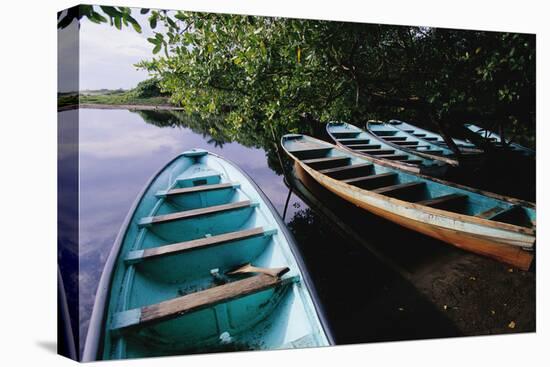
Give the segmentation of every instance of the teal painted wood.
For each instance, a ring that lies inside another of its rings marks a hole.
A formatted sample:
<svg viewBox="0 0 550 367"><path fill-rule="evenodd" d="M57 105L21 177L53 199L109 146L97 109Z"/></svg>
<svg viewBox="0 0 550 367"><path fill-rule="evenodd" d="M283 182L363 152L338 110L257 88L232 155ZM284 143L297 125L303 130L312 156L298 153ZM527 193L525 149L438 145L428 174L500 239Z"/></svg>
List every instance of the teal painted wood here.
<svg viewBox="0 0 550 367"><path fill-rule="evenodd" d="M444 162L416 154L397 146L388 144L385 140L371 133L353 125L343 122L329 122L326 126L327 133L338 146L345 149L366 155L376 163L399 168L410 172L427 174L427 175L440 177L445 175L448 169L448 165ZM399 160L395 160L379 157L375 154L377 149L390 152L390 155L397 155L404 156ZM360 141L368 141L368 143L354 144L352 139L356 139Z"/></svg>
<svg viewBox="0 0 550 367"><path fill-rule="evenodd" d="M106 266L99 286L83 356L83 360L130 358L206 352L324 346L332 344L332 337L305 268L291 236L270 202L252 180L234 164L215 154L202 150L194 150L183 153L167 164L144 189L122 228ZM229 270L245 262L264 268L289 267L290 271L282 276L281 281L271 286L226 299L186 312L144 322L143 315L146 309L207 290L213 290L222 283L231 283L243 280L243 276L224 275Z"/></svg>
<svg viewBox="0 0 550 367"><path fill-rule="evenodd" d="M432 159L439 160L457 167L459 163L454 156L454 152L446 146L442 146L438 144L400 129L392 124L375 121L370 121L366 123L366 130L384 140L389 144L396 147L400 146L393 142L396 141L402 141L414 143L419 147L415 149L401 146L401 148L412 153Z"/></svg>
<svg viewBox="0 0 550 367"><path fill-rule="evenodd" d="M496 143L503 143L502 138L499 134L472 124L464 124L465 127L474 132L487 139L493 140L495 144ZM513 142L509 144L509 148L515 151L520 153L525 156L534 158L536 154L534 150Z"/></svg>
<svg viewBox="0 0 550 367"><path fill-rule="evenodd" d="M528 268L531 263L535 240L536 216L535 204L463 186L418 174L412 174L402 170L375 163L369 157L345 150L323 141L299 134L288 134L282 137L281 144L289 156L296 161L299 166L325 187L348 200L361 207L407 227L461 247L517 266L523 269ZM327 171L327 168L343 168L363 165L371 163L370 171L356 176L336 177L332 171ZM306 152L315 152L305 157Z"/></svg>
<svg viewBox="0 0 550 367"><path fill-rule="evenodd" d="M407 132L414 134L422 134L426 137L433 139L435 139L431 141L441 145L447 145L441 135L431 131L421 128L409 123L400 120L392 119L387 123L391 124L401 130ZM453 142L460 148L470 148L474 149L477 147L475 145L465 140L453 138Z"/></svg>

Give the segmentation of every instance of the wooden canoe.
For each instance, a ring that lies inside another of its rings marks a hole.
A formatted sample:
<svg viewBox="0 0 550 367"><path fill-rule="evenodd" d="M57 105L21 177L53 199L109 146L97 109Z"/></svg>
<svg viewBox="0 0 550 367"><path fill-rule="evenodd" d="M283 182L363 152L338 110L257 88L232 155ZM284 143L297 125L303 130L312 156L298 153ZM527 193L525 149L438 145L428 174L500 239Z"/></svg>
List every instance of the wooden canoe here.
<svg viewBox="0 0 550 367"><path fill-rule="evenodd" d="M446 146L442 146L432 141L424 139L425 138L402 130L391 124L378 121L368 121L365 126L368 132L382 139L388 144L407 151L414 154L433 160L437 160L454 166L458 166L459 162L453 151Z"/></svg>
<svg viewBox="0 0 550 367"><path fill-rule="evenodd" d="M394 119L388 121L388 123L399 129L408 133L432 142L442 146L448 147L441 134L436 133L419 127L409 123L402 121ZM462 139L453 138L453 141L461 151L469 152L482 153L474 144Z"/></svg>
<svg viewBox="0 0 550 367"><path fill-rule="evenodd" d="M342 149L326 142L303 135L289 134L283 137L281 143L286 152L298 165L323 186L337 195L366 210L403 226L472 252L489 257L525 270L529 269L534 255L536 210L535 204L474 189L418 174L416 175L372 162L368 157Z"/></svg>
<svg viewBox="0 0 550 367"><path fill-rule="evenodd" d="M481 127L477 126L473 124L464 124L465 127L474 132L493 143L497 147L503 148L508 147L512 151L520 154L526 157L535 158L536 154L534 150L513 142L509 143L504 142L501 136L494 132Z"/></svg>
<svg viewBox="0 0 550 367"><path fill-rule="evenodd" d="M332 344L332 338L316 296L292 236L267 198L250 178L234 164L215 154L197 149L182 153L171 161L151 179L129 213L110 254L98 288L82 360L117 359L208 352L312 347Z"/></svg>
<svg viewBox="0 0 550 367"><path fill-rule="evenodd" d="M327 133L338 146L344 149L368 156L371 161L379 164L397 168L414 173L420 173L432 176L443 177L449 169L449 165L442 161L428 158L403 149L398 143L397 146L388 144L385 140L377 136L348 123L342 122L329 122L326 126ZM415 146L419 143L410 143L410 146Z"/></svg>

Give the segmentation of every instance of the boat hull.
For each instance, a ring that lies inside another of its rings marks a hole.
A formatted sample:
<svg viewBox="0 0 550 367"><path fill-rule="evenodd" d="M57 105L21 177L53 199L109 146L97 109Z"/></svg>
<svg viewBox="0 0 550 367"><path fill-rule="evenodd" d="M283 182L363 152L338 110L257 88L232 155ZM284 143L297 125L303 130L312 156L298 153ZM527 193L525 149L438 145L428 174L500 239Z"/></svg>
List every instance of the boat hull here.
<svg viewBox="0 0 550 367"><path fill-rule="evenodd" d="M528 235L523 236L514 234L512 240L509 232L504 231L500 233L485 233L481 231L474 233L437 224L437 218L433 217L429 222L421 219L424 215L420 212L414 210L406 216L400 214L405 208L398 204L393 204L389 201L384 199L374 200L367 194L348 187L340 182L323 175L299 162L295 162L296 172L300 175L309 175L329 191L367 211L407 228L424 234L468 251L492 258L511 265L523 270L528 270L533 260L533 253L525 250L520 246L530 247L533 243L533 237Z"/></svg>
<svg viewBox="0 0 550 367"><path fill-rule="evenodd" d="M181 154L161 169L145 187L130 211L109 257L99 285L83 355L85 361L242 350L278 349L333 345L332 337L311 281L292 237L268 199L250 177L228 160L203 150L192 150ZM258 266L234 275L229 271L246 263ZM268 272L273 269L283 269L278 273Z"/></svg>
<svg viewBox="0 0 550 367"><path fill-rule="evenodd" d="M420 174L437 177L444 177L448 174L450 165L439 163L437 161L428 159L419 155L412 153L394 145L389 144L377 136L369 132L348 124L340 122L329 122L326 126L327 133L335 143L339 147L353 154L358 154L369 158L370 161L384 166L396 168L405 171L416 174ZM375 145L378 144L382 150L387 149L393 150L395 154L408 155L407 159L401 160L395 160L384 158L380 158L376 155L360 149L353 149L347 145L342 143L336 134L346 131L347 134L357 133L357 138L362 136L370 141ZM409 159L417 160L418 164L406 163Z"/></svg>
<svg viewBox="0 0 550 367"><path fill-rule="evenodd" d="M446 148L439 147L432 143L414 135L399 129L390 124L384 124L385 126L398 132L401 136L406 137L414 141L430 146L434 149L445 149L447 153L447 156L432 154L427 151L418 150L414 150L400 146L384 138L384 136L379 136L379 138L385 141L389 145L396 147L425 158L433 160L442 162L448 164L452 166L459 166L460 163L457 158L451 157L453 152ZM371 126L374 123L370 122L366 122L365 127L366 131L373 135L377 135ZM375 123L375 125L380 125L379 123Z"/></svg>

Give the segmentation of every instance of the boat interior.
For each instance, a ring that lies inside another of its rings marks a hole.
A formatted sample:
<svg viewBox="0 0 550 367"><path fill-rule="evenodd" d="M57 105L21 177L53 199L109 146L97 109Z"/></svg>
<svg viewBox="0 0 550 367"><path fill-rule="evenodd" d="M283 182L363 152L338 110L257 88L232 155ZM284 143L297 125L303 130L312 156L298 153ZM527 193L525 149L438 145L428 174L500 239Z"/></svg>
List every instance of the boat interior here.
<svg viewBox="0 0 550 367"><path fill-rule="evenodd" d="M398 120L391 120L387 123L407 133L412 134L416 136L432 142L441 146L448 147L446 143L441 135L418 127L402 121ZM474 144L461 139L453 139L454 143L459 147L464 148L476 148Z"/></svg>
<svg viewBox="0 0 550 367"><path fill-rule="evenodd" d="M526 157L535 157L535 151L516 143L505 144L502 140L501 136L491 131L475 125L471 124L464 124L465 127L481 136L492 144L497 149L511 150L513 152L518 153Z"/></svg>
<svg viewBox="0 0 550 367"><path fill-rule="evenodd" d="M368 159L354 155L333 145L307 136L296 134L290 134L283 137L283 145L286 150L304 164L317 171L332 178L353 186L390 197L426 206L475 217L530 228L535 227L535 209L514 204L475 192L447 185L393 168L372 163Z"/></svg>
<svg viewBox="0 0 550 367"><path fill-rule="evenodd" d="M429 136L425 133L415 132L408 132L411 130L402 130L388 123L378 122L368 122L367 125L368 130L380 138L393 145L402 147L408 150L429 154L435 156L454 157L454 152L445 145L441 145L437 143L438 139L437 137Z"/></svg>
<svg viewBox="0 0 550 367"><path fill-rule="evenodd" d="M438 161L422 157L411 153L405 150L396 148L395 146L388 144L382 139L375 136L352 125L345 123L331 122L327 126L328 131L337 142L356 152L372 156L376 158L392 160L417 166L423 166L427 167L434 166L439 166L443 164ZM418 148L418 142L410 142L398 141L396 145L412 148Z"/></svg>
<svg viewBox="0 0 550 367"><path fill-rule="evenodd" d="M115 283L119 286L111 297L110 314L105 355L109 358L125 358L186 353L287 348L324 345L321 329L309 296L304 294L300 272L287 241L262 198L241 173L217 156L192 152L182 156L170 165L153 184L143 197L135 212L125 238ZM280 269L280 275L273 276L260 271L246 271L246 263L263 270Z"/></svg>

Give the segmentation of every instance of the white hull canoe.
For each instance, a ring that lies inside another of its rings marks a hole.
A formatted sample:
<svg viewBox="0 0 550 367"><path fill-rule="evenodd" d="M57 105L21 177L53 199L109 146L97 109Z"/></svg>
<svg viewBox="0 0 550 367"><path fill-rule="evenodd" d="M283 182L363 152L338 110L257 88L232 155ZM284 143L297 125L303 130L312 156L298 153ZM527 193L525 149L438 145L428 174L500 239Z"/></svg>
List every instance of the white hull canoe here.
<svg viewBox="0 0 550 367"><path fill-rule="evenodd" d="M377 136L369 132L347 123L341 122L329 122L326 126L327 133L338 146L344 149L367 156L373 162L379 164L397 168L413 173L420 173L432 176L441 177L445 176L449 169L449 165L443 162L425 157L421 155L415 154L398 146L389 144Z"/></svg>
<svg viewBox="0 0 550 367"><path fill-rule="evenodd" d="M328 143L302 135L290 134L283 137L282 144L286 152L295 162L296 167L306 172L323 186L337 195L370 212L408 228L449 243L457 247L489 257L525 270L529 269L534 256L535 232L535 205L530 203L454 184L420 175L415 175L373 163L366 157L346 151ZM307 152L323 152L314 156ZM360 176L354 176L356 171Z"/></svg>

